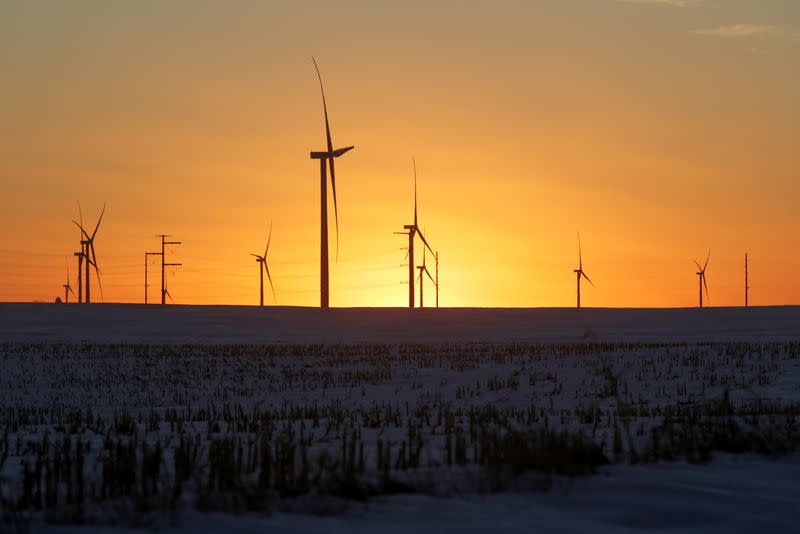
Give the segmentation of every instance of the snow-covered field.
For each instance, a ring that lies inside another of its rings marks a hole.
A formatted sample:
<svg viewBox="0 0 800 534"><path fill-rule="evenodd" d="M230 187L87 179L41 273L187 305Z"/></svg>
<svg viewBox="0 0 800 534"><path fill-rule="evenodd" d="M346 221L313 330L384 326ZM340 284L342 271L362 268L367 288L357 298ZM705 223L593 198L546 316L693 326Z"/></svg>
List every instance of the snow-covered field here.
<svg viewBox="0 0 800 534"><path fill-rule="evenodd" d="M589 336L605 341L698 341L795 340L800 338L800 306L738 308L634 309L545 308L521 309L474 308L456 309L359 308L326 310L298 307L174 306L113 304L63 305L32 303L0 303L0 341L56 341L200 343L382 343L405 342L539 342L574 341Z"/></svg>
<svg viewBox="0 0 800 534"><path fill-rule="evenodd" d="M673 532L792 531L800 488L800 308L771 308L683 310L315 310L295 308L179 307L107 305L77 306L1 304L0 319L0 530L13 524L64 532L145 526L249 532L356 531L613 531L657 528Z"/></svg>

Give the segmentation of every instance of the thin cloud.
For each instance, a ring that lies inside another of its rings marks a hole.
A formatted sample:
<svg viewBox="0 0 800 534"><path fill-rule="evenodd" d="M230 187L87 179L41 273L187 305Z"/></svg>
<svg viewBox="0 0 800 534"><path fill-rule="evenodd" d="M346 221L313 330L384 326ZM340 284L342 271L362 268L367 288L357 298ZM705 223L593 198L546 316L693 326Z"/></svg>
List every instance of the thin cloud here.
<svg viewBox="0 0 800 534"><path fill-rule="evenodd" d="M798 35L787 32L771 25L749 24L734 24L730 25L696 30L692 30L691 33L698 35L730 39L765 38L794 41L798 40Z"/></svg>
<svg viewBox="0 0 800 534"><path fill-rule="evenodd" d="M687 7L692 5L699 4L702 0L616 0L620 3L648 5L659 5L675 7Z"/></svg>

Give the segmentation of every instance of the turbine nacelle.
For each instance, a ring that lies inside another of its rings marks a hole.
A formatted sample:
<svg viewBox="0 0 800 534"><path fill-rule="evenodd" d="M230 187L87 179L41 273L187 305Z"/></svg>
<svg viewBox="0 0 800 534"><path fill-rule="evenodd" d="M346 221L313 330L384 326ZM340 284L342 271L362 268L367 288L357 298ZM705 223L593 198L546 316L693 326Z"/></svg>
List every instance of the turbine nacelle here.
<svg viewBox="0 0 800 534"><path fill-rule="evenodd" d="M354 146L350 146L348 147L342 148L330 151L314 151L310 152L311 159L330 159L339 157L343 155L354 148Z"/></svg>

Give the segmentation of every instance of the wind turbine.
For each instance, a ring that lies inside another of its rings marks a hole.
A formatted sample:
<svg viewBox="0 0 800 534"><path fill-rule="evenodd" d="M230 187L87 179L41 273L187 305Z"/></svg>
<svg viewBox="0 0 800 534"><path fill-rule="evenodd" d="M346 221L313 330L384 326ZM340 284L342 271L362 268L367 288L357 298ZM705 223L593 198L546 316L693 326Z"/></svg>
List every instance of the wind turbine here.
<svg viewBox="0 0 800 534"><path fill-rule="evenodd" d="M579 268L574 270L576 274L577 284L577 308L581 308L581 277L585 278L594 288L593 284L582 268L582 257L580 235L578 232L579 256Z"/></svg>
<svg viewBox="0 0 800 534"><path fill-rule="evenodd" d="M323 151L312 151L310 155L311 159L318 159L320 163L321 213L321 239L320 262L320 307L325 308L329 307L329 276L328 253L327 192L327 166L330 167L331 186L333 195L337 241L336 256L338 261L339 232L338 227L338 208L337 204L334 160L354 148L354 146L349 146L344 148L334 149L332 141L324 89L319 69L314 57L311 56L318 76L322 96L326 135L327 149Z"/></svg>
<svg viewBox="0 0 800 534"><path fill-rule="evenodd" d="M85 265L85 303L91 303L90 292L90 266L94 267L99 287L102 295L102 286L100 280L100 272L97 265L96 256L94 245L94 240L104 215L106 204L104 203L101 213L94 230L90 236L81 223L73 220L73 223L80 228L83 238L81 241L84 259L86 260Z"/></svg>
<svg viewBox="0 0 800 534"><path fill-rule="evenodd" d="M426 264L426 252L423 248L423 261L422 265L416 267L419 269L419 275L418 275L420 287L420 308L424 307L423 292L424 284L423 273L427 275L430 280L436 285L436 282L428 270Z"/></svg>
<svg viewBox="0 0 800 534"><path fill-rule="evenodd" d="M395 232L395 234L404 235L408 235L408 256L409 278L408 282L409 286L409 308L414 308L414 301L415 297L414 290L414 282L415 278L414 273L414 237L418 234L426 248L433 254L434 253L428 243L419 227L418 222L417 193L417 177L415 160L412 155L413 174L414 182L414 220L412 225L404 225L405 232Z"/></svg>
<svg viewBox="0 0 800 534"><path fill-rule="evenodd" d="M256 257L256 261L259 265L260 283L260 306L264 306L263 286L264 288L263 280L264 272L266 272L273 294L273 298L276 299L273 285L267 263L267 257L271 239L272 223L271 223L266 247L263 256L252 254L250 255Z"/></svg>
<svg viewBox="0 0 800 534"><path fill-rule="evenodd" d="M68 297L71 292L74 296L74 292L70 284L70 279L69 274L68 263L64 262L66 263L66 282L62 287L64 288L65 292L65 298L64 302L67 303L69 302Z"/></svg>
<svg viewBox="0 0 800 534"><path fill-rule="evenodd" d="M699 307L702 308L703 306L703 289L705 286L706 295L710 301L707 285L705 272L710 258L710 251L709 249L708 256L702 268L697 261L693 260L697 266L698 270L697 274L699 278Z"/></svg>

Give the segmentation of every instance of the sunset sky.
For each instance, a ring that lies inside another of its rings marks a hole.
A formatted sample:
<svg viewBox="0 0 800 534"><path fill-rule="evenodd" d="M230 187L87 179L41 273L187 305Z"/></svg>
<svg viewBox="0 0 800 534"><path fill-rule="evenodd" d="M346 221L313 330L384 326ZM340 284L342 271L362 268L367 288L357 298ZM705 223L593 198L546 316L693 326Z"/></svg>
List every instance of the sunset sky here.
<svg viewBox="0 0 800 534"><path fill-rule="evenodd" d="M404 237L391 234L412 222L412 154L418 168L420 223L440 257L442 306L574 306L578 229L582 236L584 268L597 287L584 286L583 305L607 307L696 306L696 266L711 248L708 276L711 305L742 305L745 251L751 254L751 304L800 304L800 129L800 2L792 0L317 1L4 1L0 5L0 227L0 301L50 301L63 294L66 260L75 283L78 203L91 226L107 200L107 211L96 240L105 302L142 302L144 250L158 250L158 233L169 233L183 242L168 259L185 264L169 274L169 287L177 303L258 304L258 266L249 253L262 253L270 220L274 226L269 261L279 305L319 304L319 168L308 152L325 148L322 106L311 56L318 60L326 88L334 145L357 147L336 162L341 237L339 263L330 262L332 306L404 306L407 302ZM157 300L157 264L153 260L150 299Z"/></svg>

